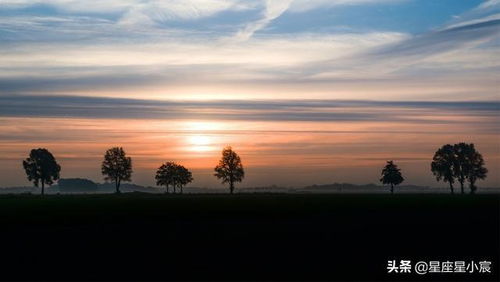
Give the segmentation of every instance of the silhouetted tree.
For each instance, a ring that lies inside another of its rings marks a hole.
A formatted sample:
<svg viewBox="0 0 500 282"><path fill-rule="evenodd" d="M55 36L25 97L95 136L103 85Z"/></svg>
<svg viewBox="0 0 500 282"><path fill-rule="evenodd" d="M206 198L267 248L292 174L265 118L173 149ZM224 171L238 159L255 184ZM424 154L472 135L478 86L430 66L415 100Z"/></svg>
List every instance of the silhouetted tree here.
<svg viewBox="0 0 500 282"><path fill-rule="evenodd" d="M475 148L474 143L468 144L464 142L452 145L447 144L442 146L435 154L431 165L431 169L438 181L442 179L446 182L450 182L450 188L453 194L453 184L455 179L460 183L462 195L464 192L464 185L466 181L469 181L471 193L474 193L478 188L474 185L478 179L485 179L488 171L484 166L484 161L482 156Z"/></svg>
<svg viewBox="0 0 500 282"><path fill-rule="evenodd" d="M155 180L156 178L156 185L161 186L165 186L166 188L166 193L169 193L169 186L173 184L173 172L175 163L171 162L167 162L167 163L161 165L158 169L156 173Z"/></svg>
<svg viewBox="0 0 500 282"><path fill-rule="evenodd" d="M105 180L110 180L115 182L116 193L120 193L119 187L122 181L130 181L132 172L132 162L130 157L126 157L126 154L122 147L114 147L107 150L105 154L104 159L101 170L103 175L105 175Z"/></svg>
<svg viewBox="0 0 500 282"><path fill-rule="evenodd" d="M483 158L481 154L475 149L474 144L470 144L466 156L468 163L467 178L469 182L470 186L470 194L474 194L477 189L475 182L479 179L485 179L487 176L488 170L484 167L485 163Z"/></svg>
<svg viewBox="0 0 500 282"><path fill-rule="evenodd" d="M218 179L222 179L222 184L229 183L230 194L233 194L234 188L234 183L243 181L244 175L244 171L240 157L235 153L229 145L228 147L224 148L222 152L222 157L218 165L214 169L216 173L214 174Z"/></svg>
<svg viewBox="0 0 500 282"><path fill-rule="evenodd" d="M177 165L176 170L176 176L174 179L175 186L176 185L180 188L181 192L182 194L183 192L183 187L188 184L192 182L193 180L192 174L188 169L181 165Z"/></svg>
<svg viewBox="0 0 500 282"><path fill-rule="evenodd" d="M454 144L454 150L456 159L456 163L454 167L454 175L457 179L460 184L461 188L461 193L464 194L464 184L466 180L469 173L470 165L467 155L469 154L470 149L470 145L465 143L460 143L458 144Z"/></svg>
<svg viewBox="0 0 500 282"><path fill-rule="evenodd" d="M456 156L455 155L454 146L450 145L451 144L446 144L436 151L431 164L431 169L432 173L436 176L437 181L442 180L449 183L450 189L452 194L454 193L454 189L453 184L455 180L454 172L454 168L457 162Z"/></svg>
<svg viewBox="0 0 500 282"><path fill-rule="evenodd" d="M398 185L404 181L404 179L401 174L400 169L392 162L394 161L387 161L387 165L383 168L382 173L381 172L382 178L379 180L384 184L390 184L391 186L391 194L393 193L394 189L394 185Z"/></svg>
<svg viewBox="0 0 500 282"><path fill-rule="evenodd" d="M157 171L155 178L156 180L156 184L162 186L166 186L166 191L168 194L170 185L174 188L174 193L176 193L176 187L180 188L182 194L183 190L183 187L193 181L192 173L187 169L183 166L175 163L176 162L167 162L160 167Z"/></svg>
<svg viewBox="0 0 500 282"><path fill-rule="evenodd" d="M29 181L33 181L34 185L38 188L41 183L41 194L44 195L44 190L45 184L52 185L54 181L59 179L61 167L56 161L54 157L48 150L43 148L37 149L32 149L28 158L23 161L23 166L26 173Z"/></svg>

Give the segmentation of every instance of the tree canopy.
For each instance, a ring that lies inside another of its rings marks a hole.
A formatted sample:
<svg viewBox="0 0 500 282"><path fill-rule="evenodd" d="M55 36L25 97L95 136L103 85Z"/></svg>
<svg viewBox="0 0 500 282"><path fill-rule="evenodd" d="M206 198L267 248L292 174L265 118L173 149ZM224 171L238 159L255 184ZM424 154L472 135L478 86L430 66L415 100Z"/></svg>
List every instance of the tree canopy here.
<svg viewBox="0 0 500 282"><path fill-rule="evenodd" d="M132 161L130 157L127 157L125 152L122 147L114 147L107 150L104 156L104 160L102 164L101 171L107 181L112 181L115 183L116 193L120 193L119 187L122 181L130 181L132 172Z"/></svg>
<svg viewBox="0 0 500 282"><path fill-rule="evenodd" d="M28 158L23 161L23 166L28 178L28 180L33 182L37 188L41 183L41 194L44 195L44 190L45 184L52 185L54 181L58 180L60 176L60 172L61 168L54 157L47 149L43 148L36 149L32 149Z"/></svg>
<svg viewBox="0 0 500 282"><path fill-rule="evenodd" d="M233 149L229 146L223 149L221 158L218 165L214 168L215 172L214 176L215 176L219 179L221 179L223 184L229 183L229 187L231 195L234 191L234 183L242 181L245 175L241 159L236 152L232 150Z"/></svg>

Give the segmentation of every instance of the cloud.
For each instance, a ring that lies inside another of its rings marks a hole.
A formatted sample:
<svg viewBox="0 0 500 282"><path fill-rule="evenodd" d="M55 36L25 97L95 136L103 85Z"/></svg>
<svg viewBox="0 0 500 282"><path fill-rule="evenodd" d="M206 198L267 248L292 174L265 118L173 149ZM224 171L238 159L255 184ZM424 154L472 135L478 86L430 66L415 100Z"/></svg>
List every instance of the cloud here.
<svg viewBox="0 0 500 282"><path fill-rule="evenodd" d="M408 0L293 0L288 11L293 12L304 12L324 7L329 8L336 6L344 6L365 5L369 5L392 4L405 2Z"/></svg>
<svg viewBox="0 0 500 282"><path fill-rule="evenodd" d="M236 34L233 39L237 41L245 41L252 37L254 33L268 26L272 21L280 16L287 11L294 13L306 12L315 9L326 7L328 8L336 6L349 5L374 4L395 3L403 1L401 0L332 0L282 0L278 1L274 0L264 0L264 6L261 18L253 22L248 23L245 27L239 30Z"/></svg>
<svg viewBox="0 0 500 282"><path fill-rule="evenodd" d="M243 41L247 40L257 31L263 28L269 24L273 20L278 17L289 8L289 6L292 2L292 0L275 1L271 0L265 0L265 6L264 10L262 14L262 18L254 22L247 24L244 28L237 32L234 39L238 41Z"/></svg>
<svg viewBox="0 0 500 282"><path fill-rule="evenodd" d="M174 0L172 1L150 1L138 3L132 6L130 6L126 13L120 18L119 24L134 25L147 23L151 24L156 23L161 23L179 20L194 20L211 16L224 11L239 11L253 8L252 5L243 3L238 1L226 0Z"/></svg>
<svg viewBox="0 0 500 282"><path fill-rule="evenodd" d="M389 101L349 100L278 100L256 101L169 101L69 96L0 96L0 116L9 117L59 117L92 118L145 119L189 119L206 120L210 119L221 120L268 121L334 121L338 122L347 121L375 121L441 123L457 122L462 123L467 121L457 119L428 118L427 115L438 112L445 115L459 111L462 115L478 118L489 118L497 122L497 112L500 107L500 102L490 101L474 102ZM412 109L412 114L408 116L408 109Z"/></svg>
<svg viewBox="0 0 500 282"><path fill-rule="evenodd" d="M475 76L479 79L498 73L500 65L497 60L491 60L492 56L495 57L499 50L497 46L488 46L488 44L500 40L500 20L493 17L467 21L453 24L440 29L413 36L400 36L401 40L368 49L364 53L342 59L328 60L303 69L312 77L326 79L334 79L340 77L360 77L397 78L406 79L410 76L425 77L430 74L436 76ZM476 73L469 72L474 69Z"/></svg>
<svg viewBox="0 0 500 282"><path fill-rule="evenodd" d="M405 1L228 1L222 0L162 1L103 1L93 7L82 7L82 1L59 0L39 2L7 0L1 4L10 9L33 5L51 5L60 12L33 16L21 10L10 14L4 10L0 22L0 93L47 93L93 95L140 95L144 97L178 98L183 96L224 97L265 97L271 94L280 97L306 95L316 98L335 98L352 97L365 99L375 95L383 99L407 99L416 95L425 99L447 99L457 94L461 100L472 92L481 100L494 99L497 93L496 84L500 63L490 58L498 56L498 22L495 1L489 1L439 28L417 35L402 32L353 30L301 33L292 31L283 33L268 32L252 36L257 31L272 26L272 20L287 12L293 21L294 14L322 8L333 8L348 5L373 5L399 3ZM239 31L238 40L225 40Z"/></svg>
<svg viewBox="0 0 500 282"><path fill-rule="evenodd" d="M480 44L493 39L500 35L500 19L498 20L490 20L461 25L432 32L417 36L407 40L382 49L376 52L376 55L389 56L393 57L402 56L415 56L424 57L463 48L473 48Z"/></svg>
<svg viewBox="0 0 500 282"><path fill-rule="evenodd" d="M290 36L272 37L264 39L251 39L243 44L204 40L196 37L187 39L171 33L170 39L155 43L115 42L63 43L13 44L0 51L0 92L6 93L59 91L118 89L125 87L139 88L149 86L169 88L175 86L190 85L246 83L284 83L302 80L301 75L303 66L320 62L326 59L338 59L352 56L371 48L399 40L404 36L396 33L372 33L370 34L341 34L327 35L305 34Z"/></svg>
<svg viewBox="0 0 500 282"><path fill-rule="evenodd" d="M151 0L144 1L142 0L105 0L99 1L90 5L85 1L75 0L5 0L1 2L4 9L19 9L34 6L44 5L53 7L61 11L69 13L95 13L99 14L114 13L125 13L130 10L136 8L146 8L145 11L152 12L149 8L157 8L161 10L156 12L164 12L174 17L184 18L204 16L210 15L218 11L233 8L242 8L246 6L242 3L238 3L238 1L220 0L171 0L167 1Z"/></svg>

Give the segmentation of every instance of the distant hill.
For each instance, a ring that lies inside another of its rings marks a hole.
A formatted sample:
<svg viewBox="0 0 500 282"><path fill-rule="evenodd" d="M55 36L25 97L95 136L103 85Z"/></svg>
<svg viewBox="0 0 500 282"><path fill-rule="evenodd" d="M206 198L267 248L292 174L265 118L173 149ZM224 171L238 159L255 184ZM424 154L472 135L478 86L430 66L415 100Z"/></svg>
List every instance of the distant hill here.
<svg viewBox="0 0 500 282"><path fill-rule="evenodd" d="M51 194L55 194L59 193L63 194L80 193L112 193L115 191L115 187L114 183L96 183L88 179L76 178L69 178L65 179L60 179L56 185L49 186L46 190L46 193ZM162 191L161 189L153 187L146 187L134 184L122 183L119 188L123 192L136 192L157 193ZM35 187L7 187L5 188L0 188L0 194L12 194L29 193L36 194L40 193L40 189Z"/></svg>
<svg viewBox="0 0 500 282"><path fill-rule="evenodd" d="M92 193L97 192L99 188L97 184L91 180L78 178L69 178L67 179L60 179L58 182L57 187L52 187L52 189L59 189L59 192L90 192Z"/></svg>

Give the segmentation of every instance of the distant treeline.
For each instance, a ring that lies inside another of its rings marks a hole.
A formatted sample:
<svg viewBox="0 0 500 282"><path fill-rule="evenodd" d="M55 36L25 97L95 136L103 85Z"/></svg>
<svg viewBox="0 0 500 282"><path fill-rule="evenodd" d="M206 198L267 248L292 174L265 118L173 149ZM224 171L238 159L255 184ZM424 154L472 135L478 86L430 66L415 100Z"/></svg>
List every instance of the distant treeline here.
<svg viewBox="0 0 500 282"><path fill-rule="evenodd" d="M101 167L101 171L105 180L114 184L98 184L86 179L60 179L61 166L57 162L55 158L46 148L31 149L30 156L23 161L23 166L29 181L33 182L35 187L41 186L41 195L45 193L45 185L51 185L58 180L58 188L67 192L84 190L89 192L102 190L102 185L107 185L105 189L110 189L110 185L114 185L114 192L121 193L120 187L123 182L131 181L132 173L132 159L128 157L122 147L114 147L106 150ZM437 181L443 181L448 183L452 194L454 193L454 183L459 182L462 195L467 182L472 195L477 190L476 181L486 179L488 172L483 157L475 148L474 144L459 143L453 145L447 144L438 149L434 155L430 166L431 170ZM229 146L223 149L222 156L214 170L214 176L221 180L222 184L228 184L230 193L234 193L235 183L241 182L244 178L245 174L240 156ZM156 184L165 187L165 192L169 193L171 187L174 193L183 193L183 188L194 180L191 172L183 166L171 161L163 163L158 169L155 176ZM390 192L394 193L394 187L404 182L401 170L391 159L382 169L380 183L390 185Z"/></svg>

